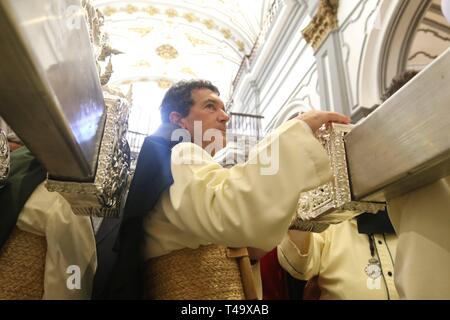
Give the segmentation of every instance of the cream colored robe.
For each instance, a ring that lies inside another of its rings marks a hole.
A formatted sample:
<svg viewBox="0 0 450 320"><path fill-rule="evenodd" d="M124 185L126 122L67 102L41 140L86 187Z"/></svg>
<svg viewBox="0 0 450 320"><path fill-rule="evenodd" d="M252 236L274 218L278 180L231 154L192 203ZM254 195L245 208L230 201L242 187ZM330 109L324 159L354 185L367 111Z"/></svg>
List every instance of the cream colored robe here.
<svg viewBox="0 0 450 320"><path fill-rule="evenodd" d="M401 299L450 299L450 176L388 202L389 215L399 238L395 261L396 285Z"/></svg>
<svg viewBox="0 0 450 320"><path fill-rule="evenodd" d="M295 119L284 124L260 142L257 147L250 152L248 161L228 169L224 168L215 162L207 152L192 143L181 143L174 147L172 153L172 171L174 182L170 189L163 194L157 204L144 221L145 236L144 255L145 260L167 254L177 249L188 248L195 249L202 245L217 244L232 247L253 247L269 251L278 245L285 235L295 213L300 193L326 183L331 177L330 165L326 152L305 123ZM271 151L274 156L272 162L265 161Z"/></svg>
<svg viewBox="0 0 450 320"><path fill-rule="evenodd" d="M93 230L89 217L83 216L76 216L72 211L67 201L58 192L49 192L42 182L27 201L18 218L17 227L23 231L46 237L47 247L44 280L44 294L43 299L90 299L92 290L93 278L97 265L96 248ZM71 266L78 266L80 271L80 288L68 289L67 280L74 284L69 278L75 273L67 268Z"/></svg>
<svg viewBox="0 0 450 320"><path fill-rule="evenodd" d="M374 234L374 241L375 256L380 263L381 269L380 277L375 280L368 277L366 271L371 255L368 235L359 233L356 219L351 219L335 225L331 225L328 229L321 233L310 233L309 246L306 252L301 252L303 238L298 239L294 236L297 231L290 231L278 248L277 252L280 265L295 278L302 280L308 280L319 275L318 282L321 292L320 300L384 300L388 299L395 300L399 298L394 282L395 277L393 260L396 251L397 239L395 235Z"/></svg>

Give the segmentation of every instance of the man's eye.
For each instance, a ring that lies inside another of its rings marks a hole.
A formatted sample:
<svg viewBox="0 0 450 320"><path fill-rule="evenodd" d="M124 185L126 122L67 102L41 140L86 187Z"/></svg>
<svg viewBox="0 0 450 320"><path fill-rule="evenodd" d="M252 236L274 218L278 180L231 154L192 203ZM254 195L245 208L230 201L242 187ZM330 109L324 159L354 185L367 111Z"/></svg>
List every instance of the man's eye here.
<svg viewBox="0 0 450 320"><path fill-rule="evenodd" d="M206 105L206 109L207 108L211 110L215 110L215 105L213 104L210 104Z"/></svg>

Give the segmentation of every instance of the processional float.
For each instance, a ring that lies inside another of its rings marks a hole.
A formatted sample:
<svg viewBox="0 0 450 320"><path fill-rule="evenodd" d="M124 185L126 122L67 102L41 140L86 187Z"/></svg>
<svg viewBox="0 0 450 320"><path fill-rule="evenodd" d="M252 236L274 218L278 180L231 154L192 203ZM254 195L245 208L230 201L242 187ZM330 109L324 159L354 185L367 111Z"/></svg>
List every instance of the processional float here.
<svg viewBox="0 0 450 320"><path fill-rule="evenodd" d="M126 188L129 174L129 150L126 137L129 109L129 102L124 96L104 87L111 75L111 58L107 64L105 59L114 52L109 45L107 35L101 32L103 17L88 1L70 0L0 0L0 61L0 115L16 133L48 171L47 190L61 193L68 200L75 214L99 216L118 216L122 198ZM7 174L8 151L3 146L4 137L0 136L0 179Z"/></svg>
<svg viewBox="0 0 450 320"><path fill-rule="evenodd" d="M319 138L329 155L334 179L327 184L301 194L296 218L291 227L304 229L305 222L313 221L320 216L332 215L334 219L339 220L339 214L343 214L343 218L348 218L363 212L375 213L384 208L385 202L450 175L450 89L450 48L423 70L376 110L356 126L335 124L320 133ZM320 231L320 226L311 222L309 226L312 231Z"/></svg>
<svg viewBox="0 0 450 320"><path fill-rule="evenodd" d="M129 152L125 138L129 108L127 100L102 91L98 62L112 51L99 31L103 16L85 1L69 0L0 0L0 60L9 62L0 64L0 114L48 170L47 189L61 193L70 203L75 213L102 216L118 216L120 207L120 200L125 191L129 165ZM386 201L444 177L450 174L450 119L448 108L450 101L450 51L447 50L398 92L360 123L353 127L336 125L321 133L320 138L329 154L334 176L332 182L300 195L297 224L312 221L319 216L343 212L376 212L383 208ZM7 174L8 153L0 141L0 179ZM111 72L110 65L103 79Z"/></svg>

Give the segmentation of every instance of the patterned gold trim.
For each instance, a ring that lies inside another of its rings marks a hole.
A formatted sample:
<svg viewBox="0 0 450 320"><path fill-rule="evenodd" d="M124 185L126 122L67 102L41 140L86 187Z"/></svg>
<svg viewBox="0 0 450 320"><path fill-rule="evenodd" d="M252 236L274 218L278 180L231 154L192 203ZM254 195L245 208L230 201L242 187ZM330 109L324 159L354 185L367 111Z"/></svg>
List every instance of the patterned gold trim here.
<svg viewBox="0 0 450 320"><path fill-rule="evenodd" d="M193 22L198 20L198 19L195 15L194 13L188 12L183 15L183 18L192 23Z"/></svg>
<svg viewBox="0 0 450 320"><path fill-rule="evenodd" d="M339 4L339 0L320 0L320 3L318 11L310 23L302 32L303 36L308 43L312 46L314 50L318 49L329 34L331 32L338 26L337 13Z"/></svg>
<svg viewBox="0 0 450 320"><path fill-rule="evenodd" d="M222 27L221 32L223 35L225 39L230 39L232 37L232 33L230 29L226 28L223 28Z"/></svg>
<svg viewBox="0 0 450 320"><path fill-rule="evenodd" d="M170 8L166 10L165 13L168 17L172 18L178 16L178 14L177 10Z"/></svg>
<svg viewBox="0 0 450 320"><path fill-rule="evenodd" d="M155 15L160 13L159 9L153 6L149 6L144 9L145 13L146 12L151 16Z"/></svg>
<svg viewBox="0 0 450 320"><path fill-rule="evenodd" d="M184 19L190 23L200 23L210 30L215 30L223 35L225 39L235 44L238 48L240 52L245 52L245 43L235 35L234 35L230 29L223 26L218 25L216 21L208 18L202 19L193 12L188 11L182 12L170 7L166 9L153 6L146 6L130 5L119 7L115 7L111 5L101 6L98 8L104 15L110 17L119 13L131 14L140 13L146 13L151 16L155 16L161 14L171 18L180 18ZM173 24L172 19L166 22L170 25Z"/></svg>
<svg viewBox="0 0 450 320"><path fill-rule="evenodd" d="M206 19L201 22L209 29L213 29L216 26L214 20L210 19Z"/></svg>
<svg viewBox="0 0 450 320"><path fill-rule="evenodd" d="M127 5L125 9L127 13L131 14L135 13L139 11L139 8L133 5L129 5L131 4Z"/></svg>

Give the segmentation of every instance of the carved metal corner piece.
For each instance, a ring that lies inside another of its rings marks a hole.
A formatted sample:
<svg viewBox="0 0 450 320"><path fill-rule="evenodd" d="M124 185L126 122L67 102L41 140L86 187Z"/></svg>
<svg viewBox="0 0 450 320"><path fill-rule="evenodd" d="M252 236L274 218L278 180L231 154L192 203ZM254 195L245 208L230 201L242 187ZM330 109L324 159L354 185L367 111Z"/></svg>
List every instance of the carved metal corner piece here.
<svg viewBox="0 0 450 320"><path fill-rule="evenodd" d="M59 192L70 204L74 213L80 215L86 215L104 217L118 217L120 213L122 199L128 185L130 161L130 152L126 136L128 122L129 106L125 99L120 98L110 99L105 97L107 115L103 137L101 142L96 174L93 183L67 182L47 179L46 187L50 191Z"/></svg>
<svg viewBox="0 0 450 320"><path fill-rule="evenodd" d="M319 48L326 38L327 38L328 34L336 28L338 24L337 13L339 4L339 0L320 0L320 4L318 10L316 14L312 19L310 23L302 32L303 36L308 43L312 46L315 51Z"/></svg>
<svg viewBox="0 0 450 320"><path fill-rule="evenodd" d="M0 188L5 184L8 178L10 169L10 151L8 142L6 134L3 130L0 129Z"/></svg>
<svg viewBox="0 0 450 320"><path fill-rule="evenodd" d="M301 193L298 204L297 214L291 227L299 226L306 221L324 221L328 220L324 216L332 213L348 213L342 215L344 221L350 216L348 212L354 212L354 216L364 212L375 213L385 208L385 203L374 203L353 201L350 188L350 183L348 173L344 138L347 133L351 131L352 125L333 124L327 129L322 129L317 137L324 147L329 157L333 176L332 181L315 189Z"/></svg>

